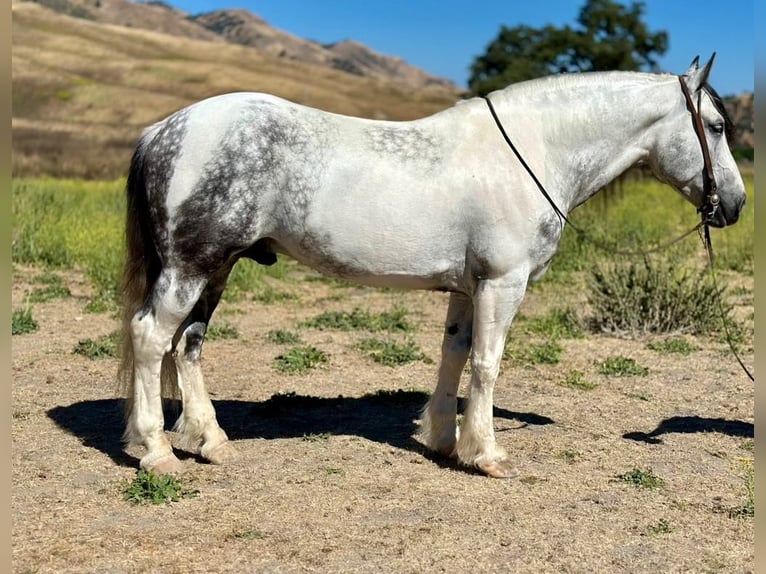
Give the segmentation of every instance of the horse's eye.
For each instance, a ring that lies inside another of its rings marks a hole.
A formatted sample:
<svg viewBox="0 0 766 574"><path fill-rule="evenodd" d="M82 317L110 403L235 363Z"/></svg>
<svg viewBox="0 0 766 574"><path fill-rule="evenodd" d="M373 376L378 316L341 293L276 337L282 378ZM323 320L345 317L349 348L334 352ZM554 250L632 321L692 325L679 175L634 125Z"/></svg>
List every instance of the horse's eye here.
<svg viewBox="0 0 766 574"><path fill-rule="evenodd" d="M713 132L717 134L722 134L724 131L724 124L720 122L714 124L713 125L712 123L710 127Z"/></svg>

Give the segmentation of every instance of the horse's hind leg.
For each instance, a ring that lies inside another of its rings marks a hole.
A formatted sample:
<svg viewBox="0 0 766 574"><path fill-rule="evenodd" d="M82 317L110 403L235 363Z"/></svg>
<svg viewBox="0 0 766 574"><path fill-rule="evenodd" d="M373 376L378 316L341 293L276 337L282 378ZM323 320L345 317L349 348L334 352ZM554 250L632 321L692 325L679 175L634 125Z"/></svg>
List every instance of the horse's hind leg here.
<svg viewBox="0 0 766 574"><path fill-rule="evenodd" d="M174 335L193 308L205 284L204 279L178 279L174 273L165 269L159 276L146 303L133 317L130 323L130 332L133 348L133 377L132 394L125 436L127 444L141 444L148 450L139 463L141 468L161 474L181 471L182 465L173 453L171 445L164 432L161 389L161 369L163 356L171 351Z"/></svg>
<svg viewBox="0 0 766 574"><path fill-rule="evenodd" d="M181 443L184 448L193 449L201 442L200 454L211 462L219 464L235 458L238 453L228 441L228 437L218 424L214 408L205 388L201 368L201 350L208 324L213 312L221 297L231 267L229 264L211 277L203 293L188 318L181 327L182 331L174 356L183 403L183 411L175 426L175 430L181 433Z"/></svg>
<svg viewBox="0 0 766 574"><path fill-rule="evenodd" d="M458 432L456 421L457 413L457 394L462 372L467 361L471 347L473 304L468 296L454 292L450 297L442 346L442 353L436 389L424 409L421 424L421 436L428 447L435 451L448 456L454 455Z"/></svg>

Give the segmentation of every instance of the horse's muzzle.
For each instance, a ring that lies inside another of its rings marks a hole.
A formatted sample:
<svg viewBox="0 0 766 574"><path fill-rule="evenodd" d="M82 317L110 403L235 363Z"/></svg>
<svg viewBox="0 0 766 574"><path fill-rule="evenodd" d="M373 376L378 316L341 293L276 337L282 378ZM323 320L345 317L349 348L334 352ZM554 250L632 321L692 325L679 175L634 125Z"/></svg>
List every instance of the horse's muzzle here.
<svg viewBox="0 0 766 574"><path fill-rule="evenodd" d="M700 209L703 220L709 225L713 227L720 228L736 223L745 204L746 200L745 193L732 200L726 201L721 199L718 205L714 208L708 203Z"/></svg>

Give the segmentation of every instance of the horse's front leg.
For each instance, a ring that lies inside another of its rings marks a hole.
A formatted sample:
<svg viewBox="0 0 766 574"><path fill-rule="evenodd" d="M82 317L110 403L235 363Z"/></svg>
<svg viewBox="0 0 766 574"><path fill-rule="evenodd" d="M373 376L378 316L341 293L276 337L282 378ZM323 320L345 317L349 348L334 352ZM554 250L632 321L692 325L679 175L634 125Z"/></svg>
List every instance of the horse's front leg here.
<svg viewBox="0 0 766 574"><path fill-rule="evenodd" d="M498 478L511 478L518 474L505 451L496 445L493 421L493 390L500 368L507 332L523 297L526 286L526 277L516 276L507 276L502 278L480 281L474 296L474 311L471 362L471 388L457 445L457 457L462 464L477 468L487 475Z"/></svg>
<svg viewBox="0 0 766 574"><path fill-rule="evenodd" d="M421 422L421 436L426 445L434 451L447 456L454 456L458 433L456 421L457 413L457 395L462 372L468 358L471 346L473 311L473 304L471 298L461 293L451 293L442 345L442 352L436 389L424 409Z"/></svg>

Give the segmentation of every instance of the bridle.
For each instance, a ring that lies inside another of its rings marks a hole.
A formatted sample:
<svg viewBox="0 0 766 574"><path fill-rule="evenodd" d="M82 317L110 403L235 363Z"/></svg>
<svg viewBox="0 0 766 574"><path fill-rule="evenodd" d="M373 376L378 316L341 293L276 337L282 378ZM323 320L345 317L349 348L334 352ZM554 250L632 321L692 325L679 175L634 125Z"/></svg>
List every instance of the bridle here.
<svg viewBox="0 0 766 574"><path fill-rule="evenodd" d="M689 90L684 80L685 76L679 76L679 81L683 95L684 95L687 107L692 117L692 122L694 129L699 141L702 152L704 164L703 177L703 192L705 196L705 200L698 210L704 223L711 222L720 204L720 198L717 192L717 183L715 177L708 144L701 115L701 99L703 90L701 87L698 93L697 106L695 107Z"/></svg>

